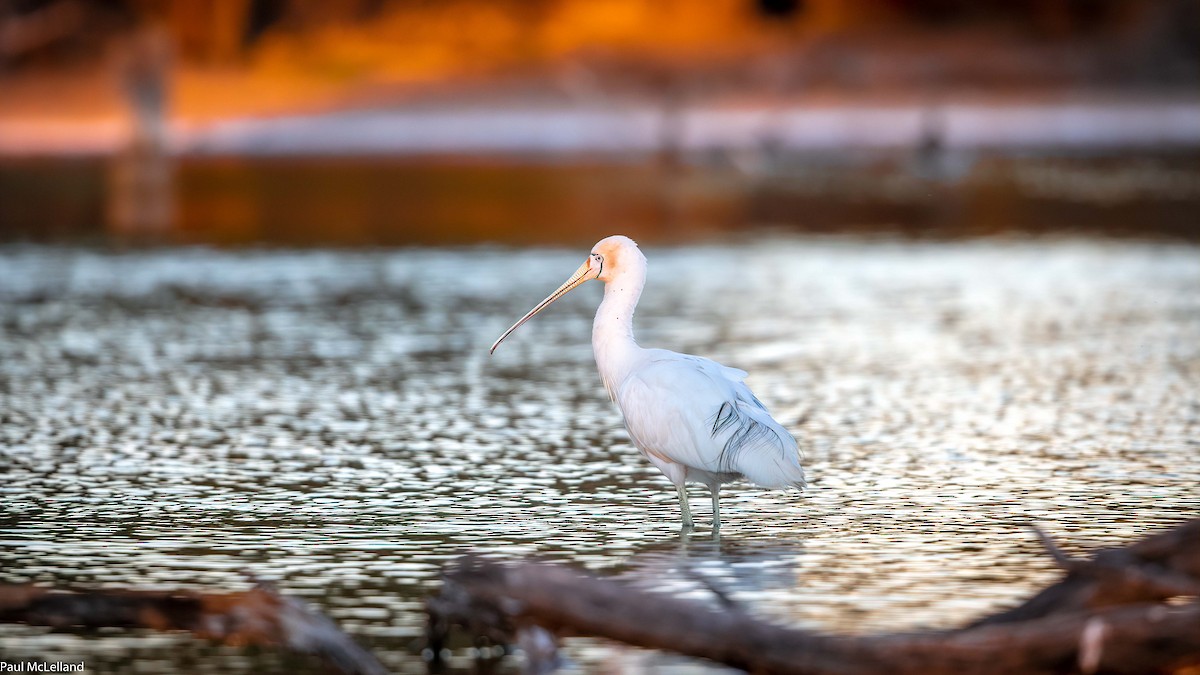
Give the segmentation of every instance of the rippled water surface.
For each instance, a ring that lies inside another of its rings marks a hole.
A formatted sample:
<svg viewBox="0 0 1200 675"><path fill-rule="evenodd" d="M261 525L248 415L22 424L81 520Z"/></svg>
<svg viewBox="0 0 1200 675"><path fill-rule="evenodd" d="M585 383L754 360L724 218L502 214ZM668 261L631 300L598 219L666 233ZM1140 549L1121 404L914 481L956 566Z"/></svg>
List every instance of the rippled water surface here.
<svg viewBox="0 0 1200 675"><path fill-rule="evenodd" d="M241 590L250 571L319 606L398 672L421 672L422 599L437 586L438 567L467 550L562 560L668 591L707 599L699 574L761 614L798 626L844 632L952 626L1015 601L1056 575L1023 523L1040 520L1070 548L1121 543L1200 512L1200 250L1185 246L1078 241L874 242L780 239L732 246L649 248L650 278L637 318L642 343L702 354L750 371L749 385L802 443L812 480L807 494L768 492L737 483L723 490L723 537L709 538L707 501L696 491L697 533L681 539L674 490L632 447L594 369L588 337L601 286L590 283L520 330L491 358L489 342L575 269L585 250L411 250L372 253L163 251L117 254L42 248L0 248L0 581ZM83 658L92 672L320 672L309 660L208 646L179 635L116 631L84 636L0 625L0 653L7 658ZM568 656L587 670L695 665L686 660L574 639ZM469 652L460 648L452 663L468 667Z"/></svg>

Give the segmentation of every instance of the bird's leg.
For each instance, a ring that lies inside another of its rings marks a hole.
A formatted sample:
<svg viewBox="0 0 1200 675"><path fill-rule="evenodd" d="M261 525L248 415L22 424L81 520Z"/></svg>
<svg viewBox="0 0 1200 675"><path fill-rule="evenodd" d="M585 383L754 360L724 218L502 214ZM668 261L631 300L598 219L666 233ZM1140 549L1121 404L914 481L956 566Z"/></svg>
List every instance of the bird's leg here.
<svg viewBox="0 0 1200 675"><path fill-rule="evenodd" d="M715 485L710 487L712 500L713 516L713 520L712 525L714 532L720 529L719 500L719 485Z"/></svg>
<svg viewBox="0 0 1200 675"><path fill-rule="evenodd" d="M684 484L679 484L677 488L680 500L683 525L683 530L692 530L694 526L690 510L686 489Z"/></svg>

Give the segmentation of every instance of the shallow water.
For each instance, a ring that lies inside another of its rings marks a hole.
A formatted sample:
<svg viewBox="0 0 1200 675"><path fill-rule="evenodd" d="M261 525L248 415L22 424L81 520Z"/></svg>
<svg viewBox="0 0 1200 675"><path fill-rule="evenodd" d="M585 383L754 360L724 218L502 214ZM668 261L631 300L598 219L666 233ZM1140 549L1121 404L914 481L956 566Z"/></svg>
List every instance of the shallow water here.
<svg viewBox="0 0 1200 675"><path fill-rule="evenodd" d="M812 486L804 495L726 486L720 542L707 536L707 500L696 490L697 533L681 539L674 490L631 446L594 370L588 339L600 285L590 283L521 329L489 358L491 340L574 270L585 251L480 249L373 252L231 252L172 250L118 254L48 248L0 248L0 581L225 590L245 588L249 571L322 608L398 672L420 672L421 600L436 587L439 566L467 550L568 561L669 592L707 599L699 574L760 614L814 629L863 632L952 626L1013 603L1056 575L1024 523L1041 520L1068 550L1120 543L1200 513L1200 251L1191 246L1068 240L909 243L828 239L771 239L729 246L649 248L650 278L637 318L642 343L699 353L752 372L748 382L805 449ZM0 656L84 659L90 672L321 672L308 660L210 646L176 635L112 631L82 636L0 625ZM585 670L691 668L695 661L572 639L567 655ZM456 649L453 666L469 667L470 652Z"/></svg>

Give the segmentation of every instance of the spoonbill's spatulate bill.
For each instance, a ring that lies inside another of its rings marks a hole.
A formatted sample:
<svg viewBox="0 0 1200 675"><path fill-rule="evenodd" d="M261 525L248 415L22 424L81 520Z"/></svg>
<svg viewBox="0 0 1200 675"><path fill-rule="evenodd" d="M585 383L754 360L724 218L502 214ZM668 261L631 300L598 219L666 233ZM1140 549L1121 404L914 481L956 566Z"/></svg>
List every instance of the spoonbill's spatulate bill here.
<svg viewBox="0 0 1200 675"><path fill-rule="evenodd" d="M592 341L595 359L606 390L621 410L630 436L642 454L671 480L679 494L684 529L693 528L685 482L698 482L708 486L712 494L714 531L720 527L718 494L721 484L742 477L767 488L805 487L804 476L796 440L776 421L743 382L748 373L703 358L660 349L644 349L635 342L632 325L634 311L645 283L647 261L634 241L621 235L607 237L596 244L586 260L565 283L513 325L491 346L492 353L513 331L569 291L593 278L606 283L604 298L594 319Z"/></svg>

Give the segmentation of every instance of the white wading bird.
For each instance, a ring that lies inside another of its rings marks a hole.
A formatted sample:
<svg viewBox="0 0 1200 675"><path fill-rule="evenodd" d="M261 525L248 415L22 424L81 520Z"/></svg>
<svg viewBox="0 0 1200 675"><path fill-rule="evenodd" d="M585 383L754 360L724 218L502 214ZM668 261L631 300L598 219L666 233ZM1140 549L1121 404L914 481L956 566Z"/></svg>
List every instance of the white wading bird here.
<svg viewBox="0 0 1200 675"><path fill-rule="evenodd" d="M620 235L607 237L596 244L587 259L565 283L513 325L491 346L491 352L518 327L574 288L593 278L606 282L604 298L594 319L592 341L595 359L605 387L622 412L626 427L636 447L677 486L685 530L693 527L685 484L689 481L708 485L712 498L714 531L720 528L718 494L721 484L743 477L768 488L805 487L804 476L796 440L774 419L743 382L748 373L703 358L660 349L644 349L634 341L632 322L634 311L645 284L647 261L633 240Z"/></svg>

